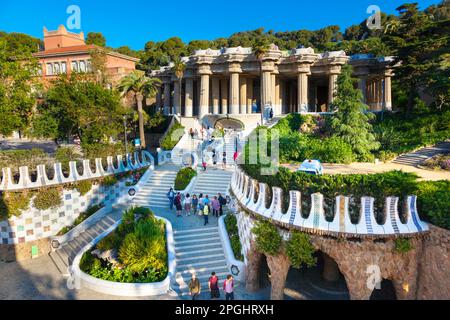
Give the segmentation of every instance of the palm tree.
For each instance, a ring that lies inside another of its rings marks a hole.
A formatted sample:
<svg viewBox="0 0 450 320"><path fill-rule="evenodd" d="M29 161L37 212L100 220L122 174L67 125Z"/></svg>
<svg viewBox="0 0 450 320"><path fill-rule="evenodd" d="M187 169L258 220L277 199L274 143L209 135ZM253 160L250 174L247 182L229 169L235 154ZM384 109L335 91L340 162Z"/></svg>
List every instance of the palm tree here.
<svg viewBox="0 0 450 320"><path fill-rule="evenodd" d="M261 125L263 125L263 113L264 109L262 104L264 100L264 90L262 81L263 77L263 67L262 69L263 59L265 55L266 55L270 48L269 44L263 39L257 41L253 47L253 51L256 58L259 62L260 68L260 78L261 80L260 89L261 107L260 105L261 115Z"/></svg>
<svg viewBox="0 0 450 320"><path fill-rule="evenodd" d="M182 79L184 75L184 71L186 67L185 63L182 61L180 57L178 57L173 61L173 65L172 70L177 78L179 82L179 89L178 106L180 109L180 114L181 112L181 102L182 98L181 97Z"/></svg>
<svg viewBox="0 0 450 320"><path fill-rule="evenodd" d="M144 120L142 104L144 97L153 96L156 94L158 88L161 84L161 80L156 78L150 78L146 76L144 72L135 70L123 78L122 78L118 87L122 94L123 97L130 92L133 92L137 102L137 108L139 119L139 132L141 143L141 147L144 148L146 147L145 139L144 124Z"/></svg>

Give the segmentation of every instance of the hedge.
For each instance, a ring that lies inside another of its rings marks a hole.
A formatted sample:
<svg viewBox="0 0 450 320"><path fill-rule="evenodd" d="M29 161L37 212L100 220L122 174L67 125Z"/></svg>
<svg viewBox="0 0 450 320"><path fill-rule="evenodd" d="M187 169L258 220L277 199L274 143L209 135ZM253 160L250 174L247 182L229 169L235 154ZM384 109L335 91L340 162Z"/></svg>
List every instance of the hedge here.
<svg viewBox="0 0 450 320"><path fill-rule="evenodd" d="M0 193L0 220L9 218L13 216L20 216L22 210L26 210L29 208L31 199L33 194L34 193L30 191L27 190L19 192L4 192Z"/></svg>
<svg viewBox="0 0 450 320"><path fill-rule="evenodd" d="M176 176L175 183L175 190L184 190L188 186L191 181L197 174L195 170L190 167L186 167L179 170Z"/></svg>
<svg viewBox="0 0 450 320"><path fill-rule="evenodd" d="M175 123L162 140L160 144L160 147L165 150L171 150L174 148L181 138L183 136L185 127L180 124L180 123L176 122Z"/></svg>
<svg viewBox="0 0 450 320"><path fill-rule="evenodd" d="M34 207L39 210L45 210L58 207L62 204L62 194L60 189L56 187L54 188L45 188L38 190L37 194L33 201Z"/></svg>
<svg viewBox="0 0 450 320"><path fill-rule="evenodd" d="M225 218L224 221L225 225L230 241L234 256L237 260L244 261L244 258L242 254L242 247L240 241L238 229L236 216L232 214L228 214Z"/></svg>

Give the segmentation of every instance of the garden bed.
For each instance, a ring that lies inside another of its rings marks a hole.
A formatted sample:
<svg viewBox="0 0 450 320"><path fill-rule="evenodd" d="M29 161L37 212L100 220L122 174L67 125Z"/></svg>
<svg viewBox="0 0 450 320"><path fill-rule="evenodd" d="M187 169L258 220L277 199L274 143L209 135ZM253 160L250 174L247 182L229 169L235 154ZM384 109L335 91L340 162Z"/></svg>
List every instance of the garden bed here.
<svg viewBox="0 0 450 320"><path fill-rule="evenodd" d="M192 180L193 179L197 176L197 172L193 169L189 167L187 167L180 170L179 170L176 176L174 189L179 191L184 190L188 187Z"/></svg>
<svg viewBox="0 0 450 320"><path fill-rule="evenodd" d="M227 231L233 253L235 258L240 261L244 261L244 258L242 254L242 247L240 242L238 229L236 216L233 214L228 214L224 219L225 226Z"/></svg>
<svg viewBox="0 0 450 320"><path fill-rule="evenodd" d="M155 217L149 209L139 207L130 209L125 212L121 221L117 223L83 249L76 257L74 261L74 275L81 285L102 293L123 296L147 296L163 294L169 290L170 281L175 269L175 256L172 229L170 222L163 218Z"/></svg>

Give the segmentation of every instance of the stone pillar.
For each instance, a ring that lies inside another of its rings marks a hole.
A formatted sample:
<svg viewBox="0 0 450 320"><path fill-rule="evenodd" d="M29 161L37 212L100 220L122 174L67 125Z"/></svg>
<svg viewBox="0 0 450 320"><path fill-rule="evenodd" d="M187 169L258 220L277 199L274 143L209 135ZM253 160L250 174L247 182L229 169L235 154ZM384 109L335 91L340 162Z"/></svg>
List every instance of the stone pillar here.
<svg viewBox="0 0 450 320"><path fill-rule="evenodd" d="M230 114L239 114L240 109L239 106L239 73L233 72L230 75Z"/></svg>
<svg viewBox="0 0 450 320"><path fill-rule="evenodd" d="M212 98L213 114L218 115L219 113L219 109L220 89L220 80L217 78L212 78Z"/></svg>
<svg viewBox="0 0 450 320"><path fill-rule="evenodd" d="M251 78L247 78L247 114L251 114L252 112L253 99L254 95L253 88L253 79Z"/></svg>
<svg viewBox="0 0 450 320"><path fill-rule="evenodd" d="M156 111L161 111L162 107L163 107L162 98L162 88L160 87L158 87L156 97Z"/></svg>
<svg viewBox="0 0 450 320"><path fill-rule="evenodd" d="M262 107L261 109L264 110L265 105L269 104L271 99L271 84L272 80L270 71L264 71L262 77L261 85L262 93L262 99L261 103Z"/></svg>
<svg viewBox="0 0 450 320"><path fill-rule="evenodd" d="M192 78L188 78L186 79L185 88L185 117L192 117L193 115L193 103L194 91L193 80Z"/></svg>
<svg viewBox="0 0 450 320"><path fill-rule="evenodd" d="M200 95L200 100L199 98L200 103L199 114L199 119L201 119L206 115L209 113L209 74L201 74Z"/></svg>
<svg viewBox="0 0 450 320"><path fill-rule="evenodd" d="M227 79L223 79L219 82L221 82L221 103L222 107L221 114L228 114L228 81Z"/></svg>
<svg viewBox="0 0 450 320"><path fill-rule="evenodd" d="M362 76L359 78L358 87L361 91L363 96L363 98L362 102L365 104L367 104L368 103L367 98L367 78L364 76Z"/></svg>
<svg viewBox="0 0 450 320"><path fill-rule="evenodd" d="M306 73L299 73L298 76L298 108L299 112L307 112L308 110L308 74ZM331 84L331 80L330 81L330 86ZM331 79L331 75L330 78Z"/></svg>
<svg viewBox="0 0 450 320"><path fill-rule="evenodd" d="M179 80L174 80L174 100L173 107L174 105L173 112L174 114L178 114L181 113L181 107L180 103L181 93L180 83Z"/></svg>
<svg viewBox="0 0 450 320"><path fill-rule="evenodd" d="M246 114L247 112L247 82L246 78L242 77L240 77L240 95L239 93L240 101L240 114Z"/></svg>
<svg viewBox="0 0 450 320"><path fill-rule="evenodd" d="M164 85L164 114L166 115L170 114L171 93L170 86L170 82L165 82Z"/></svg>
<svg viewBox="0 0 450 320"><path fill-rule="evenodd" d="M338 266L336 262L326 254L322 252L322 256L324 261L324 267L322 276L326 281L333 282L339 280L340 276L340 274Z"/></svg>
<svg viewBox="0 0 450 320"><path fill-rule="evenodd" d="M282 108L280 98L280 87L281 89L280 81L279 77L276 77L275 82L275 90L274 97L275 95L274 111L274 115L280 115L282 112Z"/></svg>
<svg viewBox="0 0 450 320"><path fill-rule="evenodd" d="M275 109L277 104L276 101L275 97L276 85L276 74L272 74L271 76L271 80L270 93L270 101L275 113Z"/></svg>
<svg viewBox="0 0 450 320"><path fill-rule="evenodd" d="M384 82L384 106L385 110L387 110L391 111L392 109L392 100L391 81L391 75L385 75Z"/></svg>
<svg viewBox="0 0 450 320"><path fill-rule="evenodd" d="M384 105L383 88L383 79L378 79L377 84L378 97L378 101L377 110L379 110L381 111Z"/></svg>
<svg viewBox="0 0 450 320"><path fill-rule="evenodd" d="M333 102L335 97L336 91L338 74L333 73L329 75L329 91L328 100L329 106L328 105L329 112L331 109L331 105Z"/></svg>
<svg viewBox="0 0 450 320"><path fill-rule="evenodd" d="M281 253L277 256L267 256L267 261L271 274L271 300L284 300L284 292L287 275L291 265L289 258L283 253Z"/></svg>
<svg viewBox="0 0 450 320"><path fill-rule="evenodd" d="M245 276L246 278L246 290L250 292L254 292L260 289L260 276L261 278L260 265L261 261L264 256L255 249L256 244L252 241L250 245L251 250L248 250L247 255L247 263Z"/></svg>

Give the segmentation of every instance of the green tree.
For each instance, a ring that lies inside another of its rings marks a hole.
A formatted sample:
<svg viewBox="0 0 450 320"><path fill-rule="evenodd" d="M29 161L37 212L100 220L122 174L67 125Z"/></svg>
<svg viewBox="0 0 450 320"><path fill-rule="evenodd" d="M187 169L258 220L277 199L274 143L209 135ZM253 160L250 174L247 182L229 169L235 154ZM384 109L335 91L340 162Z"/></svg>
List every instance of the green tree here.
<svg viewBox="0 0 450 320"><path fill-rule="evenodd" d="M86 44L91 44L96 45L101 47L105 47L106 45L106 39L101 32L89 32L86 39Z"/></svg>
<svg viewBox="0 0 450 320"><path fill-rule="evenodd" d="M117 135L122 129L122 116L125 110L120 101L120 94L114 90L110 90L99 84L90 80L89 76L73 74L71 77L62 76L53 82L51 87L45 94L43 103L39 105L33 120L33 135L37 137L65 139L76 133L80 138L83 144L89 144L107 142L109 138ZM51 131L45 130L47 122L51 124Z"/></svg>
<svg viewBox="0 0 450 320"><path fill-rule="evenodd" d="M332 120L331 124L334 134L352 146L353 151L357 154L360 159L367 159L371 151L379 149L379 144L375 138L370 120L374 118L373 113L366 113L367 109L366 105L362 103L362 93L359 89L355 89L355 85L356 79L352 78L352 67L349 65L344 65L337 81L337 93L333 105L336 112Z"/></svg>
<svg viewBox="0 0 450 320"><path fill-rule="evenodd" d="M179 108L181 108L181 104L182 98L181 96L182 80L186 66L184 62L178 57L173 61L173 65L172 70L177 78L179 85L179 99L178 104ZM181 113L181 109L176 111L180 111Z"/></svg>
<svg viewBox="0 0 450 320"><path fill-rule="evenodd" d="M141 144L142 148L146 147L145 139L144 122L144 117L142 103L144 97L153 96L156 94L157 90L161 83L160 79L154 78L150 78L146 76L143 72L135 71L122 78L118 88L122 93L123 96L131 92L133 93L136 99L137 103L137 107L139 118L139 128Z"/></svg>
<svg viewBox="0 0 450 320"><path fill-rule="evenodd" d="M394 28L387 29L385 37L387 43L393 48L396 59L400 63L395 72L397 80L405 87L408 96L407 105L407 109L408 113L412 112L415 100L418 94L419 89L427 88L436 73L441 71L443 55L448 54L449 43L450 37L449 20L442 20L436 19L431 15L419 10L417 3L403 5L397 8L399 15L399 21Z"/></svg>
<svg viewBox="0 0 450 320"><path fill-rule="evenodd" d="M15 131L22 132L28 128L32 119L33 109L35 102L35 97L33 93L33 88L37 89L39 86L36 82L35 74L37 74L38 66L37 61L33 59L30 53L26 54L25 52L12 51L8 44L4 38L0 38L0 130L0 134L8 136ZM17 60L18 56L19 57L27 60Z"/></svg>

